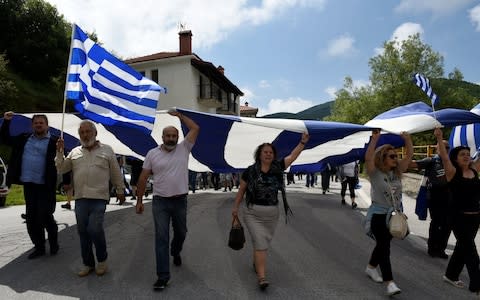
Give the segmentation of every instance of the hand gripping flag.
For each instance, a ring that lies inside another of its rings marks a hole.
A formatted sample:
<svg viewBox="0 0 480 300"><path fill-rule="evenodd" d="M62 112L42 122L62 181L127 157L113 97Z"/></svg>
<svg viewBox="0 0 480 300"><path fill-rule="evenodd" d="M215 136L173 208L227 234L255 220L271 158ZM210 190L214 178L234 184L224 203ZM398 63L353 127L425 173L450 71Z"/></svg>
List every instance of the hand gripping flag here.
<svg viewBox="0 0 480 300"><path fill-rule="evenodd" d="M119 125L134 128L150 134L154 126L156 109L160 92L166 93L166 89L137 72L90 39L80 27L74 24L66 86L66 98L75 102L75 109L85 117L99 123L107 125Z"/></svg>
<svg viewBox="0 0 480 300"><path fill-rule="evenodd" d="M429 79L418 73L417 73L413 76L413 80L416 85L425 92L427 96L431 99L431 104L433 109L438 104L440 100L438 96L434 93L431 86L430 87Z"/></svg>

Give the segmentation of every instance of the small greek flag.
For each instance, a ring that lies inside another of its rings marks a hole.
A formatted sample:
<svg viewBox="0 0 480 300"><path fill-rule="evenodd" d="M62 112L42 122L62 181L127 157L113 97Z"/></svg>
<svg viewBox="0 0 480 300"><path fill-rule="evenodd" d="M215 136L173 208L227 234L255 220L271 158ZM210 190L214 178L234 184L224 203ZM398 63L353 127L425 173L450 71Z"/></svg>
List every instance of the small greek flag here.
<svg viewBox="0 0 480 300"><path fill-rule="evenodd" d="M66 98L75 102L75 109L87 118L99 123L107 125L120 125L139 129L148 134L152 131L155 120L155 114L160 92L166 93L166 89L137 72L90 39L80 27L74 24L66 86Z"/></svg>
<svg viewBox="0 0 480 300"><path fill-rule="evenodd" d="M440 100L438 96L434 93L430 85L428 78L427 78L422 75L418 73L417 72L414 76L413 80L416 85L424 91L431 100L431 104L433 108L434 107L438 104Z"/></svg>

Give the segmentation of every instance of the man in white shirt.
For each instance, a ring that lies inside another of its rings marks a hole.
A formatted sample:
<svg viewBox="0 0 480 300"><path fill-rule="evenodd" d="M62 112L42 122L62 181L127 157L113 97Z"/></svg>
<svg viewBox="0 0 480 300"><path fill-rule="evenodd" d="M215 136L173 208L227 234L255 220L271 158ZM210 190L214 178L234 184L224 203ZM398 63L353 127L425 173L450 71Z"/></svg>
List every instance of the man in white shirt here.
<svg viewBox="0 0 480 300"><path fill-rule="evenodd" d="M146 156L137 186L137 196L136 213L141 214L144 210L142 199L148 177L153 174L153 199L152 206L155 228L156 271L158 278L154 285L154 290L160 291L166 288L170 280L169 259L169 241L170 219L172 223L174 236L171 243L170 255L174 258L173 263L179 267L182 263L180 255L187 232L186 218L188 186L188 159L200 130L198 125L188 117L176 111L170 111L169 115L176 116L189 130L184 140L178 143L178 129L172 126L164 127L162 135L163 144L149 151Z"/></svg>

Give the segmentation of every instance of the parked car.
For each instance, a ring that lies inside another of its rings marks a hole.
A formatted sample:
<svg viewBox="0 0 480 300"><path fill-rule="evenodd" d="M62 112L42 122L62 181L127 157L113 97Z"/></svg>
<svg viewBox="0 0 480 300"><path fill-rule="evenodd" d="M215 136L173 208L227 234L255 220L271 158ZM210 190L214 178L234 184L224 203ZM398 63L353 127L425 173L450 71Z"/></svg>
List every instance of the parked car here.
<svg viewBox="0 0 480 300"><path fill-rule="evenodd" d="M2 158L0 156L0 207L1 207L5 206L6 198L8 194L9 190L9 189L6 183L7 169L7 167L4 162Z"/></svg>

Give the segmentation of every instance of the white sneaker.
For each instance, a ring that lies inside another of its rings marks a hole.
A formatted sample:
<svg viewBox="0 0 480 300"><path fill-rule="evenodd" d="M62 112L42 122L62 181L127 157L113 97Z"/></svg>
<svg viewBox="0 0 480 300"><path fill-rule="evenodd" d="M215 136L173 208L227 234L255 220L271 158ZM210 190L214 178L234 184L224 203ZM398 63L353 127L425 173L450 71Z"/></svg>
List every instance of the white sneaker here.
<svg viewBox="0 0 480 300"><path fill-rule="evenodd" d="M371 278L374 282L381 283L383 282L383 279L379 274L376 268L371 268L367 266L365 270L366 275Z"/></svg>
<svg viewBox="0 0 480 300"><path fill-rule="evenodd" d="M387 286L387 295L390 296L392 296L401 293L401 289L393 282L390 282Z"/></svg>

